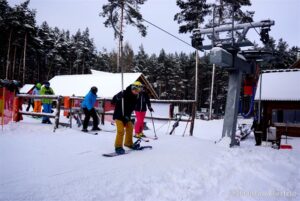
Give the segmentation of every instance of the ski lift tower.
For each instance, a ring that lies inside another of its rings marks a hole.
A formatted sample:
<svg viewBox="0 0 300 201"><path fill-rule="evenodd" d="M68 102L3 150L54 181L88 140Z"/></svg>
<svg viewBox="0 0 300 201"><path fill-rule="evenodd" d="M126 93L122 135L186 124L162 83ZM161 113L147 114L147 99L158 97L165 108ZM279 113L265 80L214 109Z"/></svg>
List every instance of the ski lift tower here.
<svg viewBox="0 0 300 201"><path fill-rule="evenodd" d="M234 24L233 15L234 17L234 12L233 12L231 24L215 26L214 23L212 28L198 29L193 30L193 39L195 40L199 39L202 46L203 35L207 35L213 44L200 47L205 50L210 50L210 63L214 64L223 69L227 70L229 75L228 90L226 102L225 114L221 141L225 137L231 138L230 147L237 145L237 142L235 138L237 119L239 100L242 77L243 73L254 73L255 64L251 61L249 61L241 54L239 54L241 47L254 46L250 41L246 39L246 35L249 29L254 28L261 28L261 40L264 42L269 39L268 31L270 31L270 26L274 25L275 21L267 20L257 22L238 24ZM221 32L231 33L231 37L222 39L220 37ZM236 39L233 35L237 35ZM241 33L237 31L242 30Z"/></svg>

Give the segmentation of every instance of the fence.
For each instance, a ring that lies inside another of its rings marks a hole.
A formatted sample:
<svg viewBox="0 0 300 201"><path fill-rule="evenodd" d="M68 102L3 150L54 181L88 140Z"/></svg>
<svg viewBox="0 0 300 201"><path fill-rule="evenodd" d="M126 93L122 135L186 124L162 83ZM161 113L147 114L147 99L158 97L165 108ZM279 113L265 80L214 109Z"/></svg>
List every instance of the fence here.
<svg viewBox="0 0 300 201"><path fill-rule="evenodd" d="M192 135L195 116L195 100L161 100L151 99L152 107L155 110L154 115L147 113L145 118L155 120L179 121L183 121L191 124L190 129L190 135ZM54 131L57 129L60 123L60 112L62 108L64 111L64 115L68 117L69 121L68 126L72 128L72 120L76 114L78 118L81 122L82 111L80 107L80 104L84 97L79 97L73 96L69 97L65 97L54 95L38 95L22 94L18 94L17 98L21 100L31 98L45 98L54 99L56 102L56 110L54 114L50 113L45 113L27 112L20 110L16 112L23 115L42 116L47 116L55 119ZM111 99L97 98L95 108L99 116L101 123L104 124L104 121L112 121L112 118L114 107L111 103ZM2 115L2 122L8 123L12 119L13 111L12 107L13 103L13 95L6 90L2 90L2 93L0 93L0 98L3 102L0 102L0 107L3 108L0 112Z"/></svg>
<svg viewBox="0 0 300 201"><path fill-rule="evenodd" d="M145 119L157 120L174 121L179 121L186 122L191 124L190 129L190 135L194 134L193 133L193 128L195 116L195 101L193 100L164 100L150 99L151 103L153 110L154 108L154 112L152 115L148 110L145 117ZM111 99L99 99L102 101L103 107L102 119L105 119L106 121L112 119L106 117L110 116L110 118L113 114L114 106L110 104ZM135 116L134 114L133 117Z"/></svg>
<svg viewBox="0 0 300 201"><path fill-rule="evenodd" d="M66 126L72 127L72 119L74 118L80 122L81 125L81 117L83 112L82 111L80 106L81 102L84 98L85 97L72 96L70 97L64 97L64 107L63 105L64 112L64 116L67 116L69 119L69 124ZM98 115L99 113L101 117L100 118L102 124L104 124L104 111L103 109L104 99L98 98L97 99L95 106L94 106L97 113Z"/></svg>
<svg viewBox="0 0 300 201"><path fill-rule="evenodd" d="M195 100L161 100L151 99L152 107L155 111L153 115L147 112L145 119L159 120L174 121L181 121L191 123L190 136L193 132L193 125L195 117L194 112ZM75 118L78 123L82 125L81 118L83 112L80 107L80 103L83 99L83 97L70 96L72 97L64 97L64 116L68 116L69 120L68 126L72 127L72 119ZM102 124L106 121L113 122L112 118L114 107L111 103L111 99L97 98L97 103L96 101L95 108L98 115Z"/></svg>
<svg viewBox="0 0 300 201"><path fill-rule="evenodd" d="M54 127L54 131L53 129L54 133L57 128L58 128L60 115L61 104L62 96L52 95L39 95L21 94L17 94L17 98L21 99L21 103L25 98L41 98L39 99L45 98L50 99L54 99L56 103L56 112L55 110L54 114L50 113L46 113L42 112L41 113L33 112L27 112L20 110L19 109L18 113L24 115L41 116L46 116L50 118L54 118L55 120Z"/></svg>

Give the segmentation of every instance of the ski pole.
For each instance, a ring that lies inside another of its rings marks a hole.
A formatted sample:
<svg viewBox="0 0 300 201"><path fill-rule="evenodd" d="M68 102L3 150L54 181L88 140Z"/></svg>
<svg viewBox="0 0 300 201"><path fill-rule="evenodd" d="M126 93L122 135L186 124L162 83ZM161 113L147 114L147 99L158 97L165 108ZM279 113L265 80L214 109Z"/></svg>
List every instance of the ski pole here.
<svg viewBox="0 0 300 201"><path fill-rule="evenodd" d="M189 121L190 123L190 118L189 118L186 124L182 137L184 137Z"/></svg>
<svg viewBox="0 0 300 201"><path fill-rule="evenodd" d="M152 122L154 131L155 138L157 138L155 127L153 118L152 113L150 110L151 118Z"/></svg>

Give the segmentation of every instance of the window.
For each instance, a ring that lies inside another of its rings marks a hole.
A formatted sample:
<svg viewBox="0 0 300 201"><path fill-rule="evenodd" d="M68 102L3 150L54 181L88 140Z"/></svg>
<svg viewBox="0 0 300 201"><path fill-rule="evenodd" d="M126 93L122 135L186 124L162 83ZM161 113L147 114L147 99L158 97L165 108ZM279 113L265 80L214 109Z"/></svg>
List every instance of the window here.
<svg viewBox="0 0 300 201"><path fill-rule="evenodd" d="M272 111L272 122L275 123L300 123L300 110L279 110L275 109L273 110Z"/></svg>

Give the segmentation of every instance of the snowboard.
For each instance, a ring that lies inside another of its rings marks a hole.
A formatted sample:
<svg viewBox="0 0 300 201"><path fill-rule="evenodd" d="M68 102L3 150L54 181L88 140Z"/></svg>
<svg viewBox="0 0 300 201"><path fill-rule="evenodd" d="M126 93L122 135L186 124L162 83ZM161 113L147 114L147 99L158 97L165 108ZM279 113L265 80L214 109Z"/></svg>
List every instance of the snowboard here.
<svg viewBox="0 0 300 201"><path fill-rule="evenodd" d="M136 150L130 149L131 150L126 150L123 154L119 154L115 152L104 154L102 154L102 156L107 157L113 157L127 154L133 151L141 151L145 149L152 149L152 146L141 146L140 148Z"/></svg>

